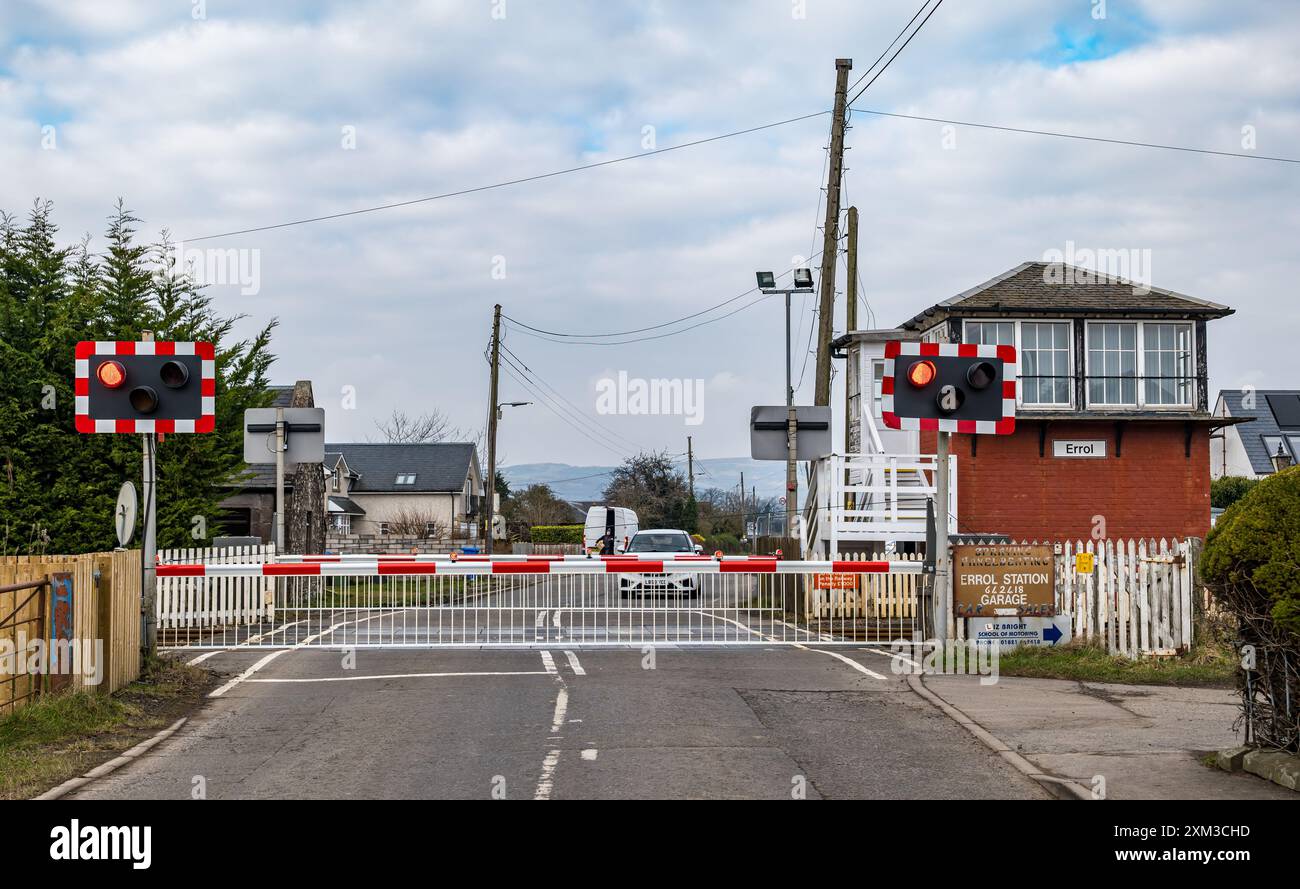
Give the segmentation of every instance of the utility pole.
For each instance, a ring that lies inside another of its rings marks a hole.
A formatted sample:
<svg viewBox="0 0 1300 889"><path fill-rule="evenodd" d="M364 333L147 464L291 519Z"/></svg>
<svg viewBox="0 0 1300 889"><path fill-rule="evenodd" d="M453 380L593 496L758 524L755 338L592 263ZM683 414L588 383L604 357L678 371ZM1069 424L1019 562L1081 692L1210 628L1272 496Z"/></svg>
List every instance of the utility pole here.
<svg viewBox="0 0 1300 889"><path fill-rule="evenodd" d="M797 415L794 403L791 364L791 297L788 289L785 295L786 360L787 445L786 511L784 537L791 538L795 536L794 525L794 517L797 510L798 487L796 461L797 449Z"/></svg>
<svg viewBox="0 0 1300 889"><path fill-rule="evenodd" d="M688 475L689 495L691 500L695 500L694 472L693 471L693 452L692 437L688 435Z"/></svg>
<svg viewBox="0 0 1300 889"><path fill-rule="evenodd" d="M852 59L836 59L837 76L832 128L821 268L815 398L815 405L825 406L830 404L830 343L833 327L835 280L838 251L838 229L846 122L847 86L848 76L852 68Z"/></svg>
<svg viewBox="0 0 1300 889"><path fill-rule="evenodd" d="M741 532L740 536L744 538L744 534L746 519L746 504L744 478L743 469L740 473L739 490L739 496Z"/></svg>
<svg viewBox="0 0 1300 889"><path fill-rule="evenodd" d="M493 522L495 491L496 440L498 415L498 386L501 304L496 304L494 310L491 350L488 428L487 438L488 450L487 480L485 482L485 541L486 553L493 554Z"/></svg>

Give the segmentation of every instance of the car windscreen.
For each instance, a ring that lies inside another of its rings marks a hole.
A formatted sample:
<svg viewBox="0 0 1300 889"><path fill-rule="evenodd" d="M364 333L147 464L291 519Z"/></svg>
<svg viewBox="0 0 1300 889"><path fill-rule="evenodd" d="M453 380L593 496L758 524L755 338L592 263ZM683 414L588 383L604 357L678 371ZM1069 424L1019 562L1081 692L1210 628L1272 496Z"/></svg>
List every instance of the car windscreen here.
<svg viewBox="0 0 1300 889"><path fill-rule="evenodd" d="M629 552L675 552L688 553L693 552L692 542L687 535L678 533L637 533L633 538L627 550Z"/></svg>

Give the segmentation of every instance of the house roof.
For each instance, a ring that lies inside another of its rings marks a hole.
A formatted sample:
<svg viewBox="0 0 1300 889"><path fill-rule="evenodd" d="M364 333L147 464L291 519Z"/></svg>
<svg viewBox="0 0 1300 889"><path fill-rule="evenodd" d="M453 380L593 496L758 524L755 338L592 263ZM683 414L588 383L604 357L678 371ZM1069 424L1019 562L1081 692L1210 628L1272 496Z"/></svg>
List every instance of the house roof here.
<svg viewBox="0 0 1300 889"><path fill-rule="evenodd" d="M926 329L950 316L1018 314L1022 313L1101 314L1159 314L1218 318L1234 313L1229 307L1161 288L1148 286L1063 263L1026 262L928 309L900 325L904 329L919 330Z"/></svg>
<svg viewBox="0 0 1300 889"><path fill-rule="evenodd" d="M1218 399L1226 407L1229 417L1248 418L1248 422L1238 425L1237 430L1252 467L1257 474L1268 474L1275 471L1262 436L1275 436L1300 435L1300 417L1295 416L1300 410L1300 390L1254 390L1226 389L1219 392ZM1244 406L1248 395L1253 399L1253 407Z"/></svg>
<svg viewBox="0 0 1300 889"><path fill-rule="evenodd" d="M328 497L329 505L329 511L336 514L359 515L366 515L365 510L348 497L337 495L331 495Z"/></svg>
<svg viewBox="0 0 1300 889"><path fill-rule="evenodd" d="M440 493L461 491L476 459L476 446L472 443L442 443L423 444L363 443L327 443L326 454L341 454L349 469L357 476L350 488L350 493ZM415 475L413 483L400 485L396 483L398 475Z"/></svg>
<svg viewBox="0 0 1300 889"><path fill-rule="evenodd" d="M295 386L290 385L288 386L271 386L267 389L274 394L274 399L270 407L292 407L292 398Z"/></svg>

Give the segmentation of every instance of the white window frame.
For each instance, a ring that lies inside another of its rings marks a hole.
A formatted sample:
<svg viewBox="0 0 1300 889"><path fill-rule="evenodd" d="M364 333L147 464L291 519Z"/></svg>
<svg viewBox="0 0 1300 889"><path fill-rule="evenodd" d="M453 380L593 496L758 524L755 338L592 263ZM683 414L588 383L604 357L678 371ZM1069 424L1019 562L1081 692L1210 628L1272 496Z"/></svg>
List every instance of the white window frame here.
<svg viewBox="0 0 1300 889"><path fill-rule="evenodd" d="M389 536L390 534L389 522L385 521L377 522L378 528L378 532L380 536Z"/></svg>
<svg viewBox="0 0 1300 889"><path fill-rule="evenodd" d="M1067 389L1068 401L1064 403L1053 403L1025 402L1024 397L1025 389L1023 380L1017 380L1017 406L1037 411L1071 412L1076 410L1077 358L1074 337L1073 323L1069 320L1061 320L1050 318L1032 318L1018 319L996 318L971 318L962 320L962 343L969 343L966 325L973 323L1008 323L1012 325L1014 345L1017 350L1018 365L1023 371L1023 362L1020 357L1023 349L1022 325L1026 323L1041 324L1061 324L1067 328L1067 366L1070 371Z"/></svg>
<svg viewBox="0 0 1300 889"><path fill-rule="evenodd" d="M341 535L351 535L351 514L337 514L333 517L332 530Z"/></svg>
<svg viewBox="0 0 1300 889"><path fill-rule="evenodd" d="M1108 410L1182 412L1194 410L1198 403L1200 380L1196 364L1198 352L1197 330L1194 322L1178 320L1144 319L1086 319L1085 324L1084 350L1085 398L1087 408L1102 408ZM1089 384L1092 371L1091 366L1090 331L1093 326L1108 323L1133 324L1136 328L1135 346L1136 352L1135 403L1117 403L1095 402L1091 401ZM1190 328L1189 354L1193 367L1190 375L1189 402L1175 404L1147 404L1145 396L1146 370L1145 351L1145 329L1147 324L1168 324L1181 325Z"/></svg>

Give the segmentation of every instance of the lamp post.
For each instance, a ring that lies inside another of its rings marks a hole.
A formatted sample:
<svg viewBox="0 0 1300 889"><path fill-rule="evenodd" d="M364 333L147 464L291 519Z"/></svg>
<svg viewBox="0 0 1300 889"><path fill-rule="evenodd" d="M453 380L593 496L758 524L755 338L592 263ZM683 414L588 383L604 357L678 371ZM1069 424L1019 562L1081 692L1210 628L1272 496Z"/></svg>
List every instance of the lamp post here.
<svg viewBox="0 0 1300 889"><path fill-rule="evenodd" d="M794 288L777 288L775 274L769 271L756 272L758 288L765 295L783 294L785 298L785 337L787 428L786 537L792 536L797 505L798 486L796 468L797 438L797 417L794 405L791 364L791 293L814 293L812 273L810 268L794 269L793 280Z"/></svg>
<svg viewBox="0 0 1300 889"><path fill-rule="evenodd" d="M1294 461L1292 457L1287 453L1283 444L1279 442L1277 453L1270 457L1275 472L1280 473L1293 465Z"/></svg>
<svg viewBox="0 0 1300 889"><path fill-rule="evenodd" d="M488 477L485 483L485 527L484 544L486 553L490 555L493 551L493 521L496 492L495 487L496 458L495 447L495 424L493 422L491 447L489 448ZM495 404L494 409L493 420L502 420L504 407L518 407L532 404L532 402L509 402Z"/></svg>

